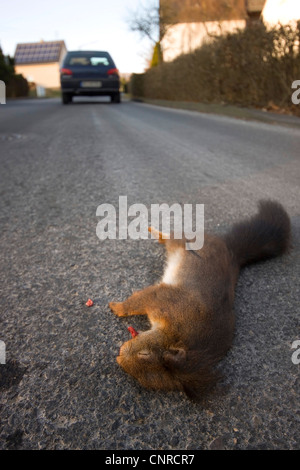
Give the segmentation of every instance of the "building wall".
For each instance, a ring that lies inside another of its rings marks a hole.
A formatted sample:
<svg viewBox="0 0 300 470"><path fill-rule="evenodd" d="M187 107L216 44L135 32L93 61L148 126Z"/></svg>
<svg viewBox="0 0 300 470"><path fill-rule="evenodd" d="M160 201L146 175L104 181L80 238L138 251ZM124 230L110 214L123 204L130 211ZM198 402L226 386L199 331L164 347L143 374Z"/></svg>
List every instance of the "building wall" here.
<svg viewBox="0 0 300 470"><path fill-rule="evenodd" d="M202 45L205 41L209 41L212 34L219 34L229 32L233 32L237 29L244 29L246 25L246 20L240 19L241 20L214 21L179 23L170 27L162 41L162 45L165 61L170 61L182 54L191 52ZM293 24L300 20L300 0L266 0L262 13L262 18L265 24L270 27L274 26L279 23L284 24Z"/></svg>
<svg viewBox="0 0 300 470"><path fill-rule="evenodd" d="M60 88L59 63L45 63L43 64L32 64L16 65L15 68L17 74L22 74L29 82L34 82L38 85L42 86L46 88Z"/></svg>
<svg viewBox="0 0 300 470"><path fill-rule="evenodd" d="M286 24L295 22L300 19L300 0L267 0L263 10L262 15L264 23L270 26L274 26L279 23Z"/></svg>
<svg viewBox="0 0 300 470"><path fill-rule="evenodd" d="M209 41L212 35L219 35L223 33L232 32L236 31L238 29L244 29L247 21L242 19L240 20L216 21L208 21L204 23L197 22L193 23L179 23L169 28L162 41L163 52L165 61L170 61L182 54L191 52L202 45L205 41Z"/></svg>

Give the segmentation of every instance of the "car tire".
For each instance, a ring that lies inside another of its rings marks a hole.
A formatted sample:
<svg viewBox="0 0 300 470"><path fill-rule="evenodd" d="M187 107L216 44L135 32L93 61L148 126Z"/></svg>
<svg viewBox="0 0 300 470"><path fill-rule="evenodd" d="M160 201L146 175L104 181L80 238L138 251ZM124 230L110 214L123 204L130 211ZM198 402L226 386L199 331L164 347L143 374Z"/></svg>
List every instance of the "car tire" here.
<svg viewBox="0 0 300 470"><path fill-rule="evenodd" d="M68 104L72 102L72 95L69 93L62 93L62 103L64 104Z"/></svg>
<svg viewBox="0 0 300 470"><path fill-rule="evenodd" d="M112 95L111 98L111 102L114 103L121 103L121 95L120 93L116 93Z"/></svg>

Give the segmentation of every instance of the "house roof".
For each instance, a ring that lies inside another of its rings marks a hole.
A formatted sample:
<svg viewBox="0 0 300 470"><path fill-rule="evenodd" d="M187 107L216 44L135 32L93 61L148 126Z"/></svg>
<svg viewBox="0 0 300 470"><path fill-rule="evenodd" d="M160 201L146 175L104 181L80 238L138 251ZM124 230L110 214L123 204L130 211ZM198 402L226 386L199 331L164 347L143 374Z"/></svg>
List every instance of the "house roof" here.
<svg viewBox="0 0 300 470"><path fill-rule="evenodd" d="M207 1L201 0L160 0L160 13L166 23L169 24L191 22L221 21L224 20L234 20L245 19L247 15L245 5L245 0L211 0Z"/></svg>
<svg viewBox="0 0 300 470"><path fill-rule="evenodd" d="M246 19L248 15L260 15L267 0L160 0L160 14L166 24L192 22L220 21L227 20L233 20Z"/></svg>
<svg viewBox="0 0 300 470"><path fill-rule="evenodd" d="M41 41L37 43L23 43L17 44L15 55L15 65L28 64L46 63L53 62L59 62L61 54L62 49L66 47L64 41L60 40L61 41Z"/></svg>

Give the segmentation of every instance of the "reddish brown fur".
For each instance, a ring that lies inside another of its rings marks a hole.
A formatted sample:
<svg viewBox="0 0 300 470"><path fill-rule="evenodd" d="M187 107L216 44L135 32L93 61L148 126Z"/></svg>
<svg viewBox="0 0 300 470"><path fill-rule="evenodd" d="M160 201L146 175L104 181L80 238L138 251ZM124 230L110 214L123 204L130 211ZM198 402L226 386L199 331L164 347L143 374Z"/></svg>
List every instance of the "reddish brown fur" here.
<svg viewBox="0 0 300 470"><path fill-rule="evenodd" d="M234 316L233 312L234 292L240 268L247 261L247 250L252 250L248 262L284 253L287 249L290 235L290 228L288 216L279 204L271 202L261 202L259 214L249 221L236 225L224 238L206 234L203 248L196 252L185 250L186 240L163 239L159 233L159 242L165 245L168 258L176 251L181 255L180 267L175 283L169 284L162 282L135 293L125 301L120 303L110 302L110 307L117 316L124 317L130 315L147 315L153 328L124 343L117 358L119 365L147 388L185 391L189 397L196 400L215 383L218 376L214 370L216 363L224 356L231 345L234 332ZM258 227L264 227L257 242ZM267 256L262 248L268 246Z"/></svg>

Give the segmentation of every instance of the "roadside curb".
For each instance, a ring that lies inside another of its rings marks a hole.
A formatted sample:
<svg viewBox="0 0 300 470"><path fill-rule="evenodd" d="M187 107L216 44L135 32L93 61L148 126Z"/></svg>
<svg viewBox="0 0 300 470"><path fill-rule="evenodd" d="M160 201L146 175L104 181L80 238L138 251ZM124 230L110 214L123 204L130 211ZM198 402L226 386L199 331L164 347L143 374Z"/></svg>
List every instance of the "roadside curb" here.
<svg viewBox="0 0 300 470"><path fill-rule="evenodd" d="M223 104L187 102L152 99L136 98L131 98L131 101L141 103L164 107L198 112L206 114L214 114L243 120L256 121L273 124L282 125L295 128L300 128L300 117L287 114L281 114L259 109Z"/></svg>

